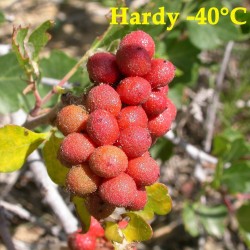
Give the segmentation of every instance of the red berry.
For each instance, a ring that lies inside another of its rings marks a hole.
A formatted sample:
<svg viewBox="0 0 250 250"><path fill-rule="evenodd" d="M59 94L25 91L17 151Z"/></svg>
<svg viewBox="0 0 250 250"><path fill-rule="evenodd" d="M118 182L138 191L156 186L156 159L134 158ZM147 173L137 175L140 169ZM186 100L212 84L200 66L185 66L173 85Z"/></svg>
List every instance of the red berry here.
<svg viewBox="0 0 250 250"><path fill-rule="evenodd" d="M88 195L85 199L85 203L86 207L91 215L98 220L103 219L104 219L110 215L112 214L116 207L117 206L115 206L103 201L97 193L96 191L95 193Z"/></svg>
<svg viewBox="0 0 250 250"><path fill-rule="evenodd" d="M116 60L119 68L122 73L127 76L142 76L146 74L150 71L151 67L151 61L150 57L148 53L143 47L139 46L130 45L126 45L119 48L116 55Z"/></svg>
<svg viewBox="0 0 250 250"><path fill-rule="evenodd" d="M130 205L135 197L135 193L137 189L134 180L128 175L124 173L122 173L116 177L110 179L104 180L102 184L99 187L99 194L102 199L107 202L115 206L120 207L126 207Z"/></svg>
<svg viewBox="0 0 250 250"><path fill-rule="evenodd" d="M56 124L59 130L65 135L67 135L74 132L80 132L84 130L85 130L88 117L88 115L87 111L82 108L82 107L74 105L70 105L62 108L57 115L57 117Z"/></svg>
<svg viewBox="0 0 250 250"><path fill-rule="evenodd" d="M152 141L151 137L149 133L148 129L137 126L130 126L120 132L120 138L119 136L118 144L126 154L129 158L133 158L141 156L143 154L150 148Z"/></svg>
<svg viewBox="0 0 250 250"><path fill-rule="evenodd" d="M138 189L135 195L136 198L134 200L132 204L128 207L127 208L128 210L139 211L137 210L142 210L145 206L147 202L147 194L145 190L145 188L141 189Z"/></svg>
<svg viewBox="0 0 250 250"><path fill-rule="evenodd" d="M117 117L118 127L119 125L120 130L122 130L132 125L138 126L142 127L147 128L148 124L148 119L146 114L144 110L141 106L128 106L124 108L123 108Z"/></svg>
<svg viewBox="0 0 250 250"><path fill-rule="evenodd" d="M89 74L90 79L94 82L97 83L101 83L112 84L118 81L120 77L120 73L116 62L116 58L113 54L106 52L98 52L90 57L88 60L87 65L87 70Z"/></svg>
<svg viewBox="0 0 250 250"><path fill-rule="evenodd" d="M88 94L86 103L88 108L90 112L92 112L98 109L102 109L108 111L115 116L117 116L121 109L122 104L118 93L110 86L106 84L102 84L91 89Z"/></svg>
<svg viewBox="0 0 250 250"><path fill-rule="evenodd" d="M96 237L93 235L89 233L84 234L78 233L73 233L75 234L71 234L68 238L68 245L70 250L95 250L96 248Z"/></svg>
<svg viewBox="0 0 250 250"><path fill-rule="evenodd" d="M153 135L155 137L159 137L164 135L164 134L170 130L173 119L172 117L173 115L172 111L171 113L168 107L164 112L156 116L149 119L148 128L152 136Z"/></svg>
<svg viewBox="0 0 250 250"><path fill-rule="evenodd" d="M92 216L91 217L91 221L90 226L89 233L97 237L104 237L105 232L103 228L99 222Z"/></svg>
<svg viewBox="0 0 250 250"><path fill-rule="evenodd" d="M119 135L119 128L116 120L114 116L109 112L105 110L98 109L91 113L87 122L87 131L92 140L99 146L112 144L118 139Z"/></svg>
<svg viewBox="0 0 250 250"><path fill-rule="evenodd" d="M149 97L151 93L151 87L148 81L141 77L127 77L120 82L116 90L117 92L120 96L122 102L129 105L138 105L143 103L146 102Z"/></svg>
<svg viewBox="0 0 250 250"><path fill-rule="evenodd" d="M173 79L175 75L175 68L173 64L169 61L167 61L163 59L152 59L151 64L151 70L148 74L144 75L144 78L148 81L149 81L152 87L153 88L157 88L162 87L170 83Z"/></svg>
<svg viewBox="0 0 250 250"><path fill-rule="evenodd" d="M66 187L68 191L78 196L83 197L96 191L100 183L101 178L96 175L92 172L87 164L83 164L81 165L73 166L69 171L66 178Z"/></svg>
<svg viewBox="0 0 250 250"><path fill-rule="evenodd" d="M134 31L128 34L121 40L120 47L126 46L129 45L133 45L143 47L148 53L151 58L153 57L155 50L155 45L154 41L150 35L141 30L136 30L138 31Z"/></svg>
<svg viewBox="0 0 250 250"><path fill-rule="evenodd" d="M90 167L92 171L96 174L101 177L107 178L111 178L117 176L126 170L128 165L128 159L125 153L119 148L115 146L110 145L107 145L96 148L90 157L89 162Z"/></svg>
<svg viewBox="0 0 250 250"><path fill-rule="evenodd" d="M153 116L157 115L161 113L167 108L168 100L165 94L161 92L153 91L148 99L142 106L145 111L149 116Z"/></svg>
<svg viewBox="0 0 250 250"><path fill-rule="evenodd" d="M62 164L67 163L66 165L75 165L83 163L87 161L89 156L91 155L95 148L95 146L91 139L86 134L78 133L71 133L64 138L60 146L59 153L58 152L59 155L58 159L62 161Z"/></svg>
<svg viewBox="0 0 250 250"><path fill-rule="evenodd" d="M133 178L136 183L138 187L145 186L149 186L156 182L159 177L160 173L160 169L157 163L153 158L147 156L143 156L141 157L135 158L130 160L129 163L126 173Z"/></svg>

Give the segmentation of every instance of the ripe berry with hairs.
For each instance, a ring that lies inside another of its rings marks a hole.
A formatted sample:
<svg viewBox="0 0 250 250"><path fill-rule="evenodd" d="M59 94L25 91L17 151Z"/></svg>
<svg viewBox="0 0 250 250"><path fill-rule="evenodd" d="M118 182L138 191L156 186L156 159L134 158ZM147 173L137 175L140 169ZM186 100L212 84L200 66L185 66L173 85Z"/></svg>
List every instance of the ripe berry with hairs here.
<svg viewBox="0 0 250 250"><path fill-rule="evenodd" d="M121 131L120 132L120 136L117 143L126 154L129 158L133 158L141 156L150 148L152 141L151 137L149 133L148 129L137 126L131 126Z"/></svg>
<svg viewBox="0 0 250 250"><path fill-rule="evenodd" d="M148 53L151 58L152 58L155 52L155 45L154 41L150 35L141 30L136 30L138 31L134 31L128 34L121 40L120 47L131 45L139 46L144 48Z"/></svg>
<svg viewBox="0 0 250 250"><path fill-rule="evenodd" d="M87 69L89 76L89 77L93 82L98 83L102 83L111 84L115 83L119 80L120 76L120 72L117 65L116 60L116 56L111 53L107 52L98 52L90 57L88 60L87 65Z"/></svg>
<svg viewBox="0 0 250 250"><path fill-rule="evenodd" d="M151 69L148 74L144 75L144 78L148 81L149 81L152 87L153 88L157 88L162 87L170 83L173 79L175 75L175 68L173 64L169 61L167 61L163 59L152 59L151 64Z"/></svg>
<svg viewBox="0 0 250 250"><path fill-rule="evenodd" d="M141 106L128 106L124 108L123 108L117 117L118 127L119 125L120 130L122 130L132 125L138 126L142 127L147 128L148 124L148 120L147 115L144 110Z"/></svg>
<svg viewBox="0 0 250 250"><path fill-rule="evenodd" d="M126 173L133 178L136 183L139 187L145 186L149 186L155 183L159 177L160 173L160 169L157 163L153 158L147 156L143 156L141 157L135 158L130 160L128 166Z"/></svg>
<svg viewBox="0 0 250 250"><path fill-rule="evenodd" d="M83 197L96 191L100 183L101 179L101 178L96 175L92 172L87 164L83 164L81 165L73 166L69 171L66 178L66 187L68 191L78 196Z"/></svg>
<svg viewBox="0 0 250 250"><path fill-rule="evenodd" d="M98 109L102 109L107 111L111 113L112 115L117 116L121 110L121 106L122 106L119 94L110 86L106 84L103 84L92 88L89 92L87 98L86 104L89 111L92 112Z"/></svg>
<svg viewBox="0 0 250 250"><path fill-rule="evenodd" d="M161 113L167 108L168 100L165 94L161 92L157 91L152 91L151 95L150 96L146 102L142 105L143 109L144 109L148 116L155 116Z"/></svg>
<svg viewBox="0 0 250 250"><path fill-rule="evenodd" d="M127 45L119 48L116 55L116 59L120 72L126 76L143 76L149 72L151 68L151 59L148 53L143 47L135 45Z"/></svg>
<svg viewBox="0 0 250 250"><path fill-rule="evenodd" d="M122 173L116 177L109 179L104 180L102 184L99 187L99 194L102 199L107 202L115 206L120 207L126 207L130 205L133 201L134 198L135 200L135 194L137 189L134 180L128 175L124 173Z"/></svg>
<svg viewBox="0 0 250 250"><path fill-rule="evenodd" d="M105 178L111 178L117 176L126 170L128 165L128 159L125 153L119 148L115 146L111 145L107 145L96 148L90 157L89 162L90 167L93 172L99 176Z"/></svg>
<svg viewBox="0 0 250 250"><path fill-rule="evenodd" d="M62 164L66 163L66 165L77 165L86 162L94 150L95 146L91 139L90 139L88 135L80 133L71 133L64 138L60 146L59 153L58 151L59 156L58 157L60 161L61 159Z"/></svg>
<svg viewBox="0 0 250 250"><path fill-rule="evenodd" d="M91 113L87 122L87 130L88 134L93 141L99 146L106 145L110 145L112 144L118 139L119 135L119 129L117 121L113 115L109 112L105 110L98 109Z"/></svg>
<svg viewBox="0 0 250 250"><path fill-rule="evenodd" d="M86 127L86 123L88 118L88 114L86 110L79 106L73 105L69 105L62 108L57 115L56 123L57 127L65 136L71 133L84 131Z"/></svg>
<svg viewBox="0 0 250 250"><path fill-rule="evenodd" d="M147 101L151 93L151 87L148 81L141 77L127 77L122 80L119 84L116 90L117 92L120 96L122 102L128 105L139 105Z"/></svg>

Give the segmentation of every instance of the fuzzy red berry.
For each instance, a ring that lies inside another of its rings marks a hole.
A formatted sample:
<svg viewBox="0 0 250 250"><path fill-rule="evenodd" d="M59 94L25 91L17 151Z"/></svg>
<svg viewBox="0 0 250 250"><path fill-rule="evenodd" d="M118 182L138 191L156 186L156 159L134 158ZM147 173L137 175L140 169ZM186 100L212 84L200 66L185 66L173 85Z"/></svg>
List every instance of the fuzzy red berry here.
<svg viewBox="0 0 250 250"><path fill-rule="evenodd" d="M91 217L91 222L90 224L89 233L97 237L104 237L105 232L103 228L99 222L92 216Z"/></svg>
<svg viewBox="0 0 250 250"><path fill-rule="evenodd" d="M128 210L139 211L137 210L142 210L145 206L147 202L147 194L145 190L145 188L140 188L142 189L138 189L135 195L135 197L136 197L132 203L129 207L127 207Z"/></svg>
<svg viewBox="0 0 250 250"><path fill-rule="evenodd" d="M135 200L135 194L137 189L134 180L128 175L124 173L123 173L118 176L110 179L104 180L102 184L99 187L99 194L102 199L107 202L115 206L120 207L126 207L130 205L133 201L134 198Z"/></svg>
<svg viewBox="0 0 250 250"><path fill-rule="evenodd" d="M72 234L68 237L68 245L70 250L95 250L96 248L96 237L90 233L82 234L77 232Z"/></svg>
<svg viewBox="0 0 250 250"><path fill-rule="evenodd" d="M148 81L141 77L127 77L120 82L116 90L117 92L120 96L122 102L129 105L139 105L147 101L151 93L151 87Z"/></svg>
<svg viewBox="0 0 250 250"><path fill-rule="evenodd" d="M80 132L84 130L85 130L88 117L88 114L86 110L79 106L74 105L70 105L62 108L57 115L57 118L56 123L57 127L65 136L71 133L76 132Z"/></svg>
<svg viewBox="0 0 250 250"><path fill-rule="evenodd" d="M66 165L75 165L83 163L87 161L89 156L94 152L95 146L91 139L90 139L88 135L80 133L71 133L64 138L60 146L59 153L58 151L59 157L58 157L62 162L62 164L67 163Z"/></svg>
<svg viewBox="0 0 250 250"><path fill-rule="evenodd" d="M99 146L112 144L118 139L119 135L119 128L117 122L117 121L113 115L109 112L105 110L98 109L91 113L87 122L87 131L92 140Z"/></svg>
<svg viewBox="0 0 250 250"><path fill-rule="evenodd" d="M144 156L136 158L130 160L129 163L126 173L131 176L139 187L144 186L149 186L156 182L159 177L160 173L160 169L157 163L153 158L147 156Z"/></svg>
<svg viewBox="0 0 250 250"><path fill-rule="evenodd" d="M94 82L97 83L102 83L111 84L115 83L119 80L120 76L120 72L117 65L116 60L116 56L110 53L106 52L98 52L90 57L88 60L87 65L87 70L89 74L90 79Z"/></svg>
<svg viewBox="0 0 250 250"><path fill-rule="evenodd" d="M90 157L89 162L90 167L93 172L99 176L105 178L111 178L117 176L126 170L128 165L128 159L125 153L119 148L115 146L111 145L107 145L96 148Z"/></svg>
<svg viewBox="0 0 250 250"><path fill-rule="evenodd" d="M120 47L126 46L129 45L136 45L144 48L148 53L151 58L152 58L155 52L155 45L154 41L150 35L141 30L136 30L138 31L134 31L128 34L121 40Z"/></svg>
<svg viewBox="0 0 250 250"><path fill-rule="evenodd" d="M110 215L112 214L116 207L116 206L110 204L102 200L98 194L96 192L92 194L87 196L85 199L85 203L86 207L91 215L98 220L103 219L104 219Z"/></svg>
<svg viewBox="0 0 250 250"><path fill-rule="evenodd" d="M133 158L138 157L142 155L150 148L152 141L151 137L149 133L148 129L137 126L130 126L120 132L120 138L119 136L118 144L126 154L129 158Z"/></svg>
<svg viewBox="0 0 250 250"><path fill-rule="evenodd" d="M161 113L166 109L168 104L168 100L165 94L161 92L157 91L153 91L148 99L142 106L145 111L149 116L153 116L157 115Z"/></svg>
<svg viewBox="0 0 250 250"><path fill-rule="evenodd" d="M152 59L151 64L151 69L149 73L145 75L144 76L145 79L151 83L152 88L157 88L162 87L170 83L173 79L175 75L175 68L173 64L169 61L167 61L163 59Z"/></svg>
<svg viewBox="0 0 250 250"><path fill-rule="evenodd" d="M168 103L168 108L162 113L154 117L150 118L148 124L148 128L152 136L153 135L155 137L159 137L164 135L164 134L170 130L173 120L175 116L176 112L175 106L170 107L169 102Z"/></svg>
<svg viewBox="0 0 250 250"><path fill-rule="evenodd" d="M142 76L146 74L150 71L151 67L151 59L148 53L144 48L140 46L131 45L127 45L119 48L116 55L116 60L119 68L122 73L127 76Z"/></svg>
<svg viewBox="0 0 250 250"><path fill-rule="evenodd" d="M106 84L102 84L91 89L88 94L86 104L89 111L92 112L98 109L102 109L107 111L114 115L115 116L117 116L121 109L122 104L118 93L110 86Z"/></svg>
<svg viewBox="0 0 250 250"><path fill-rule="evenodd" d="M118 127L119 125L120 130L122 130L132 125L143 127L147 129L148 121L147 115L144 110L141 106L128 106L124 108L123 108L117 117Z"/></svg>
<svg viewBox="0 0 250 250"><path fill-rule="evenodd" d="M96 191L100 183L101 179L101 178L96 175L92 172L87 164L83 164L81 165L73 166L69 171L66 178L66 187L68 191L78 196L83 197Z"/></svg>

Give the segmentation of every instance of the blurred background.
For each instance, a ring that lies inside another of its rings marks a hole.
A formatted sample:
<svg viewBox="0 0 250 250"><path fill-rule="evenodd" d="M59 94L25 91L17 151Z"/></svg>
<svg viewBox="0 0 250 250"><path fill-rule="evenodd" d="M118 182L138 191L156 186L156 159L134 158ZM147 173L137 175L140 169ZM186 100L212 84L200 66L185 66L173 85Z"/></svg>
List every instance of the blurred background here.
<svg viewBox="0 0 250 250"><path fill-rule="evenodd" d="M161 182L167 185L173 201L172 212L166 216L157 216L152 222L154 236L150 241L141 243L136 248L141 249L168 250L191 249L208 250L213 249L244 250L250 248L250 87L250 1L226 0L221 1L209 0L198 1L194 0L158 1L144 0L126 1L131 11L156 13L159 7L164 6L167 12L180 12L180 18L172 31L166 31L166 26L145 25L141 26L118 26L110 38L110 42L105 42L101 49L112 50L117 40L132 30L142 29L150 34L156 42L156 57L170 59L177 67L177 76L170 86L169 96L178 108L177 118L172 131L157 141L150 153L161 165ZM52 37L40 56L41 76L53 79L61 79L71 68L74 64L91 46L96 37L101 36L109 25L110 8L117 5L117 1L50 0L0 0L0 66L8 62L11 50L13 26L29 26L32 30L47 20L54 20L55 24L50 33ZM43 202L43 196L34 179L34 173L26 166L22 170L9 174L0 174L0 207L4 209L10 231L17 249L66 249L66 235L60 223L49 206ZM28 111L34 103L34 99L17 95L5 103L6 91L15 85L6 86L5 71L0 67L0 125L13 122L13 112ZM247 13L237 12L237 20L248 21L243 26L233 24L229 16L220 16L220 21L215 25L199 25L195 22L186 21L186 16L196 14L201 7L208 9L212 7L221 8L226 7L230 10L240 6L247 8ZM89 83L83 68L79 74L70 80L76 93L83 90ZM68 194L62 189L58 189L71 209ZM46 90L51 87L45 79L40 82ZM0 237L0 250L6 249ZM48 104L53 107L57 99ZM24 82L18 74L17 80ZM110 249L102 247L97 249Z"/></svg>

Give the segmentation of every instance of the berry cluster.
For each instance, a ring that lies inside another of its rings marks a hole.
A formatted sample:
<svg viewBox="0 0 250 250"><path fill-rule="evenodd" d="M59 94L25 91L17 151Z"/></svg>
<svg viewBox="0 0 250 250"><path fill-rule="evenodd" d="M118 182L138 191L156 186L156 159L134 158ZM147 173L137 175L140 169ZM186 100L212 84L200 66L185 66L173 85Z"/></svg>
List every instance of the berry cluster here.
<svg viewBox="0 0 250 250"><path fill-rule="evenodd" d="M66 181L66 187L74 195L85 197L86 206L91 214L98 219L105 218L111 214L116 207L124 207L130 210L142 210L147 202L145 187L153 184L158 180L160 171L157 163L150 155L148 151L154 141L168 131L176 115L176 108L167 96L168 90L168 85L175 76L175 68L170 61L153 57L155 50L153 38L143 31L138 30L127 35L122 39L116 55L108 52L99 52L93 55L88 59L87 68L90 80L95 84L88 92L82 106L70 104L61 109L57 117L57 127L66 136L61 144L58 156L61 162L70 168Z"/></svg>

